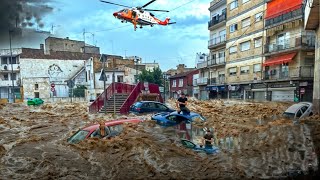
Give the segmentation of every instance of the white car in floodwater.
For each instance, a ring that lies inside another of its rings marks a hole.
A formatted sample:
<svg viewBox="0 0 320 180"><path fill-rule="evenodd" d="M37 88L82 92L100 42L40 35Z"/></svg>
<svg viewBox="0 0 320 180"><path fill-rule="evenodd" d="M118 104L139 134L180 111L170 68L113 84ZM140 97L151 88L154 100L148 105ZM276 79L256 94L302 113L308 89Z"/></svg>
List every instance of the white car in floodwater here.
<svg viewBox="0 0 320 180"><path fill-rule="evenodd" d="M313 115L313 110L312 112L313 105L312 103L306 102L301 102L296 104L295 104L289 107L283 114L284 117L295 120L302 119L302 118L307 117Z"/></svg>

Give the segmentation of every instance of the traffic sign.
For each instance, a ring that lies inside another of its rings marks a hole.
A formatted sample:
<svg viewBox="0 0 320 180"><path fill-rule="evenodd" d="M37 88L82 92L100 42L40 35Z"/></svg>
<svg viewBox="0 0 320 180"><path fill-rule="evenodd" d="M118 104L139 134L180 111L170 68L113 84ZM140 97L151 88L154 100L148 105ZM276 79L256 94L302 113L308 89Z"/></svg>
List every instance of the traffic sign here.
<svg viewBox="0 0 320 180"><path fill-rule="evenodd" d="M67 81L67 85L69 88L73 88L75 86L75 82L73 80L69 80Z"/></svg>
<svg viewBox="0 0 320 180"><path fill-rule="evenodd" d="M54 92L55 90L54 86L53 88L52 86L51 91Z"/></svg>
<svg viewBox="0 0 320 180"><path fill-rule="evenodd" d="M54 88L55 86L55 84L53 83L51 83L51 87Z"/></svg>

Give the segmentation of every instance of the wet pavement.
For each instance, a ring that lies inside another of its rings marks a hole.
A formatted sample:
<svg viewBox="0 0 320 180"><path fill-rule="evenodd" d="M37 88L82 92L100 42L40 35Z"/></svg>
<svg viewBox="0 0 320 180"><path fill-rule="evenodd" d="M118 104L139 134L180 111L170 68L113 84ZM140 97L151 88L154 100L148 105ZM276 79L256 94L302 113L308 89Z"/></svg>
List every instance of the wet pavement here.
<svg viewBox="0 0 320 180"><path fill-rule="evenodd" d="M127 124L120 136L108 140L90 139L74 145L68 144L65 140L80 128L99 121L112 119L111 115L106 116L102 114L91 115L87 113L87 104L48 104L38 107L30 107L20 104L10 104L0 107L0 179L133 179L212 179L275 178L300 177L304 176L313 177L318 170L319 162L320 132L320 121L319 116L313 116L296 125L289 120L281 118L281 114L291 103L256 103L233 101L204 101L190 100L190 109L200 113L208 119L206 123L181 124L175 127L161 128L150 120L150 115L139 117L146 120L138 125ZM219 154L209 155L184 148L180 142L180 138L190 139L198 144L204 134L203 128L209 128L213 131L215 144L220 150ZM168 103L173 105L173 100Z"/></svg>

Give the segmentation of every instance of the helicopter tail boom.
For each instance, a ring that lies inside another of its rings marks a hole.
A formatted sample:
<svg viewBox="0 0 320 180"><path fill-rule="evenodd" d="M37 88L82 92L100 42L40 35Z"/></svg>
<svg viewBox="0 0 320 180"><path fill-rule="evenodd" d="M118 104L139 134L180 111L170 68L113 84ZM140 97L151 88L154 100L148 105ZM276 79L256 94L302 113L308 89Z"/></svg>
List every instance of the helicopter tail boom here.
<svg viewBox="0 0 320 180"><path fill-rule="evenodd" d="M168 25L170 20L170 18L168 17L163 21L159 21L158 24L163 25Z"/></svg>

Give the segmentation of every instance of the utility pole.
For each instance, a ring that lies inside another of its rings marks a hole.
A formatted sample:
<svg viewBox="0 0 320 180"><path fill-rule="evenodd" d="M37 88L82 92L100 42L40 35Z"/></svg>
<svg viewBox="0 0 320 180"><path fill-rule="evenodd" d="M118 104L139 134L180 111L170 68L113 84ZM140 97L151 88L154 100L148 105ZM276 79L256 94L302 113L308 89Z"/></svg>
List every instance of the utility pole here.
<svg viewBox="0 0 320 180"><path fill-rule="evenodd" d="M12 38L12 34L13 30L9 30L9 34L10 50L10 59L11 63L10 61L11 65L11 77L10 75L12 82L12 87L11 91L13 99L13 103L15 103L15 98L14 87L13 72L13 68L12 53L12 41L11 43Z"/></svg>
<svg viewBox="0 0 320 180"><path fill-rule="evenodd" d="M106 78L105 69L105 65L107 58L108 57L102 54L101 57L102 55L103 65L103 74L104 88L104 94L105 92L104 99L104 107L105 111L104 111L106 115L106 97L107 99L106 92Z"/></svg>
<svg viewBox="0 0 320 180"><path fill-rule="evenodd" d="M85 34L86 32L84 28L83 30L83 34L84 44L83 51L85 54L85 45L86 47L85 43L86 39L85 38Z"/></svg>
<svg viewBox="0 0 320 180"><path fill-rule="evenodd" d="M114 60L115 60L113 56L112 60L112 62L113 66L112 64L113 70L113 76L112 74L113 78L113 83L112 81L113 86L113 90L114 94L113 99L114 113L114 117L116 113L115 101L116 103L115 94L116 96L115 87L115 65Z"/></svg>

